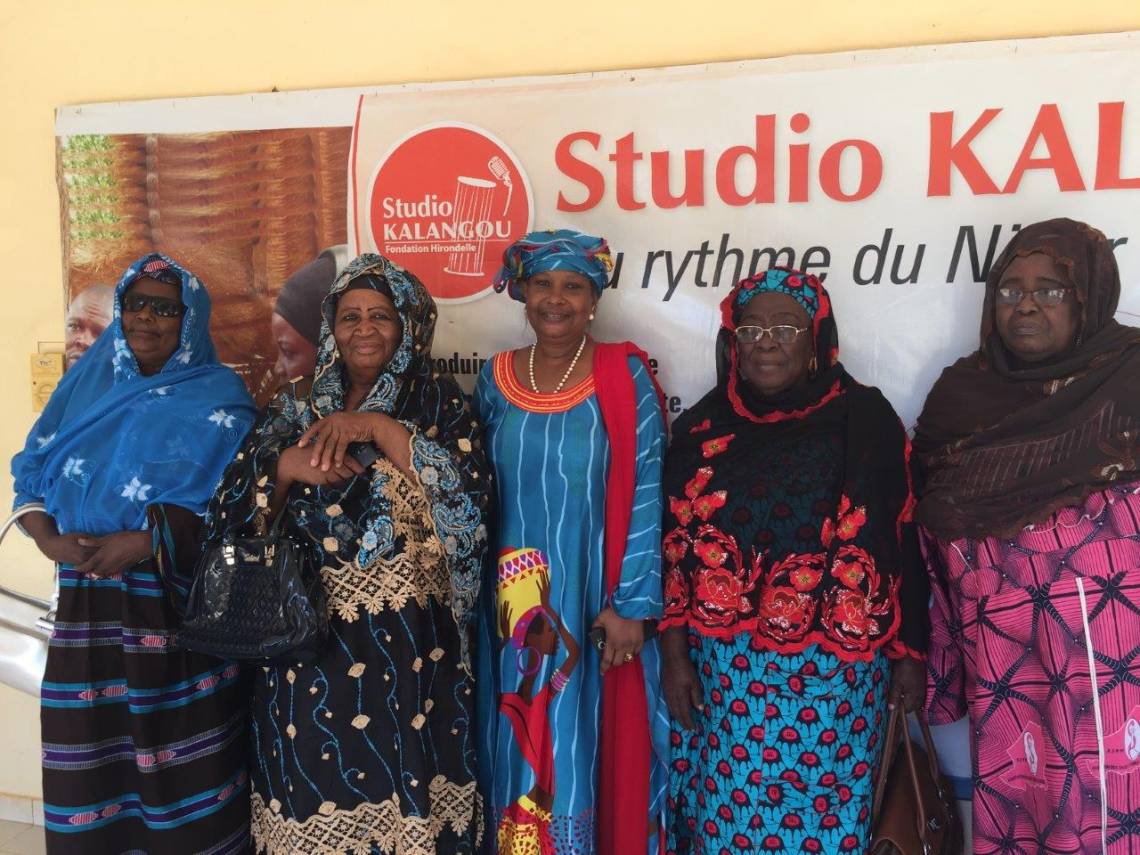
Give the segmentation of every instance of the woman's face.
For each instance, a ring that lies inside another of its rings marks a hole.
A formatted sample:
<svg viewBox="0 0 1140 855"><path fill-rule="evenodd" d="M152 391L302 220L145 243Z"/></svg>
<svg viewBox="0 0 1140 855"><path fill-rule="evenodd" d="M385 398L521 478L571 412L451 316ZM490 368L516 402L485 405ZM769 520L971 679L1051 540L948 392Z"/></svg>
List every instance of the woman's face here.
<svg viewBox="0 0 1140 855"><path fill-rule="evenodd" d="M1065 352L1073 346L1078 332L1080 313L1075 291L1064 270L1049 256L1043 253L1033 253L1013 260L1003 272L997 287L1022 292L1017 303L1004 303L999 295L995 302L995 325L1001 341L1008 351L1024 362L1040 362ZM1034 292L1065 288L1065 296L1060 304L1053 306L1040 306L1033 297Z"/></svg>
<svg viewBox="0 0 1140 855"><path fill-rule="evenodd" d="M142 374L151 375L159 372L179 346L182 322L185 308L181 302L181 288L145 276L137 279L122 295L121 318L125 338L135 357Z"/></svg>
<svg viewBox="0 0 1140 855"><path fill-rule="evenodd" d="M597 293L592 284L586 277L573 271L555 270L535 274L525 281L523 288L527 318L540 340L553 342L581 340L598 302Z"/></svg>
<svg viewBox="0 0 1140 855"><path fill-rule="evenodd" d="M271 331L278 348L278 357L273 369L275 376L282 382L302 376L312 375L315 371L317 348L300 334L285 318L275 312L271 317Z"/></svg>
<svg viewBox="0 0 1140 855"><path fill-rule="evenodd" d="M743 309L736 327L749 326L771 327L778 325L790 325L804 330L791 344L778 344L768 332L756 343L737 342L739 371L746 381L762 396L772 396L804 382L808 376L811 356L814 346L810 320L805 309L791 296L776 292L765 292L754 297Z"/></svg>
<svg viewBox="0 0 1140 855"><path fill-rule="evenodd" d="M557 651L559 643L559 638L549 618L544 613L535 616L526 633L526 645L544 656L553 656Z"/></svg>
<svg viewBox="0 0 1140 855"><path fill-rule="evenodd" d="M344 292L337 303L333 333L336 344L350 375L376 378L398 348L402 335L402 325L396 308L387 296L371 289L359 288Z"/></svg>

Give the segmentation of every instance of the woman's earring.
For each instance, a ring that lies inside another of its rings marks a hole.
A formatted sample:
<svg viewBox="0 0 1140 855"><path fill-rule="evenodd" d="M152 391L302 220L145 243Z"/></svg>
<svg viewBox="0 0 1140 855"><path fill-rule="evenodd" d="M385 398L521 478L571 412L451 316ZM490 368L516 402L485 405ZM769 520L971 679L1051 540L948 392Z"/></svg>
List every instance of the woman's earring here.
<svg viewBox="0 0 1140 855"><path fill-rule="evenodd" d="M592 311L589 316L588 320L592 321L595 319L596 313Z"/></svg>

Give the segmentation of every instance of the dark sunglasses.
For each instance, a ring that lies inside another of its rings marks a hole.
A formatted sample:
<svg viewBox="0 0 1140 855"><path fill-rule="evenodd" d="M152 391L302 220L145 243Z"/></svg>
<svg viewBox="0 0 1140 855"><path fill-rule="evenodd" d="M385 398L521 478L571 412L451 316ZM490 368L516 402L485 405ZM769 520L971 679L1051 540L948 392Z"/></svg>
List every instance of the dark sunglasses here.
<svg viewBox="0 0 1140 855"><path fill-rule="evenodd" d="M140 294L127 294L122 299L122 311L138 314L149 306L157 317L174 318L182 315L185 308L180 301L163 297Z"/></svg>

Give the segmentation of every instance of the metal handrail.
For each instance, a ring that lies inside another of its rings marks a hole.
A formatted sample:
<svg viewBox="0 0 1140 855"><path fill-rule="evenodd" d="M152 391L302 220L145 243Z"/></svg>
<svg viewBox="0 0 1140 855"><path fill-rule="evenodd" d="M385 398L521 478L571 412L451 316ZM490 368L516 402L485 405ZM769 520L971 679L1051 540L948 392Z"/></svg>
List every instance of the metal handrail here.
<svg viewBox="0 0 1140 855"><path fill-rule="evenodd" d="M59 592L58 587L58 565L55 569L55 590L51 600L45 600L10 588L0 583L0 593L29 605L47 610L46 614L37 622L41 628L50 630L50 625L54 618L58 601ZM20 507L9 516L0 527L0 544L12 528L17 525L20 518L29 513L38 511L46 512L45 506L40 503L32 503ZM46 621L49 625L45 627L40 621Z"/></svg>

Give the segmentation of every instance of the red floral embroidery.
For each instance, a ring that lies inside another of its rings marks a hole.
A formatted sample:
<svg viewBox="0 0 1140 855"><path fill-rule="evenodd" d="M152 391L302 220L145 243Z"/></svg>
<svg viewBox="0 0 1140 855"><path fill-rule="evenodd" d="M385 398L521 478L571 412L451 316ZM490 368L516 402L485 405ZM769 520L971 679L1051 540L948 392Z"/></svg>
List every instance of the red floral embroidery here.
<svg viewBox="0 0 1140 855"><path fill-rule="evenodd" d="M693 611L698 620L710 627L730 626L754 610L748 596L755 590L760 574L759 561L753 561L751 567L746 566L736 540L710 524L700 527L693 544L694 553L701 555L705 565L694 570ZM710 559L717 559L716 564L710 565Z"/></svg>
<svg viewBox="0 0 1140 855"><path fill-rule="evenodd" d="M706 419L690 428L690 433L693 434L703 432L709 430L711 426L711 419Z"/></svg>
<svg viewBox="0 0 1140 855"><path fill-rule="evenodd" d="M877 575L873 558L862 548L851 545L845 545L838 549L831 568L831 574L846 587L853 590L861 588L864 581L873 575L877 581Z"/></svg>
<svg viewBox="0 0 1140 855"><path fill-rule="evenodd" d="M699 496L692 501L692 508L694 513L701 519L707 522L715 511L724 506L727 500L727 492L722 490L705 495Z"/></svg>
<svg viewBox="0 0 1140 855"><path fill-rule="evenodd" d="M800 640L810 628L815 616L817 600L811 593L802 593L790 587L769 585L763 591L760 604L760 619L763 633L781 642L792 642Z"/></svg>
<svg viewBox="0 0 1140 855"><path fill-rule="evenodd" d="M724 452L735 437L735 434L730 434L710 440L702 443L702 456L707 459Z"/></svg>
<svg viewBox="0 0 1140 855"><path fill-rule="evenodd" d="M886 591L880 591L880 578L869 555L861 590L838 587L829 591L822 611L822 621L829 635L850 650L866 650L889 626L889 618L896 604L899 580L895 580Z"/></svg>
<svg viewBox="0 0 1140 855"><path fill-rule="evenodd" d="M685 493L690 499L694 499L704 490L714 473L711 467L706 466L698 469L694 476L685 486Z"/></svg>
<svg viewBox="0 0 1140 855"><path fill-rule="evenodd" d="M673 567L666 572L664 583L665 611L668 616L681 615L688 609L689 597L688 587L685 575L679 568Z"/></svg>
<svg viewBox="0 0 1140 855"><path fill-rule="evenodd" d="M770 574L771 580L787 580L795 590L805 593L812 591L817 587L826 569L826 555L821 552L811 554L791 554L774 566Z"/></svg>
<svg viewBox="0 0 1140 855"><path fill-rule="evenodd" d="M693 517L692 508L692 502L687 500L670 497L669 500L670 510L681 525L686 526L691 522Z"/></svg>
<svg viewBox="0 0 1140 855"><path fill-rule="evenodd" d="M706 566L715 568L721 567L729 556L728 552L723 548L722 544L716 541L706 541L700 540L694 544L694 551L701 559Z"/></svg>
<svg viewBox="0 0 1140 855"><path fill-rule="evenodd" d="M751 605L746 597L747 589L740 579L727 569L702 567L697 572L696 596L703 601L702 606L707 610L715 610L723 613L722 620L709 621L709 623L726 623L736 619L736 613L746 613L751 611Z"/></svg>
<svg viewBox="0 0 1140 855"><path fill-rule="evenodd" d="M842 495L838 506L835 520L825 519L821 527L821 541L825 547L830 547L836 536L845 541L854 539L867 520L866 510L864 506L853 507L848 496Z"/></svg>
<svg viewBox="0 0 1140 855"><path fill-rule="evenodd" d="M682 560L688 552L690 541L688 533L681 527L677 527L667 534L663 541L663 550L666 560L670 566L674 566Z"/></svg>

